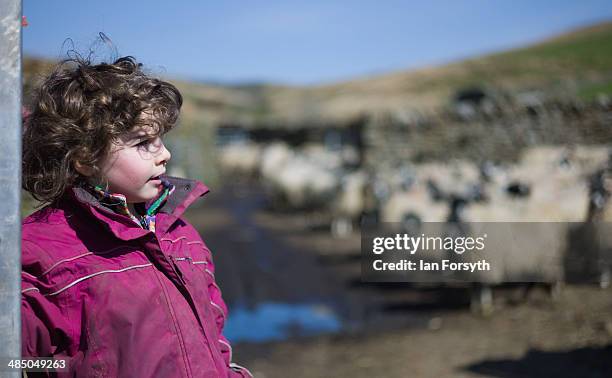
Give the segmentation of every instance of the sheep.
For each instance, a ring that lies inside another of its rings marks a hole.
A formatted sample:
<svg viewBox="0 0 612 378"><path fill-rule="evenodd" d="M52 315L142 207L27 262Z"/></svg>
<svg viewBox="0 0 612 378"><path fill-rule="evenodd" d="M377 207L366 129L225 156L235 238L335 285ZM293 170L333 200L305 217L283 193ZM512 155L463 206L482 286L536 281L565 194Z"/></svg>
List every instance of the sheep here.
<svg viewBox="0 0 612 378"><path fill-rule="evenodd" d="M324 145L311 143L304 146L300 149L300 154L304 156L308 160L317 165L328 170L337 170L343 167L343 160L341 155L339 152L328 150Z"/></svg>
<svg viewBox="0 0 612 378"><path fill-rule="evenodd" d="M222 171L232 174L236 174L245 175L249 177L255 176L258 172L261 161L262 149L260 145L253 143L244 143L242 144L231 144L219 149L219 163Z"/></svg>
<svg viewBox="0 0 612 378"><path fill-rule="evenodd" d="M479 222L581 222L587 218L588 206L588 187L585 180L588 172L600 164L607 157L607 147L576 147L571 150L563 147L549 146L541 146L525 150L519 164L506 168L504 172L495 174L485 188L490 201L471 204L464 213L466 221ZM515 186L523 186L523 196L509 195L508 190ZM527 194L524 188L529 188Z"/></svg>
<svg viewBox="0 0 612 378"><path fill-rule="evenodd" d="M589 204L586 223L582 226L575 227L574 234L576 240L581 253L570 251L572 255L568 257L568 267L572 273L579 275L573 279L593 281L594 277L602 288L610 287L612 275L612 234L611 230L612 212L612 203L610 199L612 191L612 154L610 154L606 163L589 176Z"/></svg>
<svg viewBox="0 0 612 378"><path fill-rule="evenodd" d="M296 156L279 169L275 176L271 179L284 194L288 205L292 208L300 209L316 207L325 204L334 194L340 184L339 179L333 172L321 167L301 156Z"/></svg>
<svg viewBox="0 0 612 378"><path fill-rule="evenodd" d="M274 177L280 168L286 164L288 160L294 156L294 152L289 147L289 146L283 143L274 143L264 147L261 154L260 171L262 177L266 180Z"/></svg>
<svg viewBox="0 0 612 378"><path fill-rule="evenodd" d="M553 295L571 270L585 270L578 266L575 259L590 260L584 240L576 245L576 233L584 239L586 229L571 222L582 222L588 218L589 189L586 181L587 173L602 163L607 154L607 147L585 147L581 146L570 149L560 147L540 146L525 151L518 165L507 168L504 174L495 175L487 185L489 201L485 203L473 203L463 212L464 220L472 222L508 222L504 226L508 235L518 236L507 241L507 245L500 243L498 252L494 249L487 255L497 259L503 259L499 262L504 268L504 276L498 277L479 276L479 280L487 284L492 284L507 281L525 280L545 282ZM514 185L519 185L530 190L522 190L521 196L512 195L507 191ZM606 272L610 273L609 264L601 272L601 282L606 282ZM603 258L600 251L596 259Z"/></svg>
<svg viewBox="0 0 612 378"><path fill-rule="evenodd" d="M440 222L451 221L462 225L457 231L472 234L487 232L492 241L482 253L497 269L493 271L473 273L466 277L459 274L451 277L480 283L474 287L473 308L486 313L492 309L491 286L505 282L544 282L553 297L557 292L561 282L565 279L568 244L569 222L582 222L587 219L589 206L589 188L586 177L605 162L608 156L608 146L576 146L570 149L556 146L540 146L525 150L518 164L502 167L487 166L485 172L471 163L456 161L449 166L438 163L415 165L412 169L414 178L412 186L406 190L401 190L391 184L388 197L382 206L383 221L398 222L411 217L419 223L424 222L419 231L427 231L427 222ZM604 244L598 251L598 258L605 262L601 271L601 282L609 283L612 263L610 250L612 245L612 233L601 228L599 234L594 236ZM469 262L478 256L463 255L460 261ZM612 203L608 214L612 216ZM507 222L498 225L493 222Z"/></svg>
<svg viewBox="0 0 612 378"><path fill-rule="evenodd" d="M262 153L260 172L266 186L277 203L283 206L293 209L305 209L319 207L327 203L337 190L340 185L339 177L334 171L320 165L320 163L302 153L291 150L286 144L276 143L265 148Z"/></svg>
<svg viewBox="0 0 612 378"><path fill-rule="evenodd" d="M368 188L369 182L367 173L363 169L346 174L342 179L342 184L331 206L333 217L331 228L332 235L336 237L343 237L348 235L352 232L355 221L359 220L364 213L373 207L372 200L372 196Z"/></svg>
<svg viewBox="0 0 612 378"><path fill-rule="evenodd" d="M384 222L400 222L409 217L416 219L421 222L441 222L445 221L448 211L448 205L444 202L439 202L433 201L428 190L424 185L416 184L409 191L393 192L390 196L381 209L381 220Z"/></svg>
<svg viewBox="0 0 612 378"><path fill-rule="evenodd" d="M461 160L453 160L447 163L435 162L415 165L414 169L415 173L415 180L424 182L429 181L435 183L435 186L447 197L453 196L458 197L468 197L474 187L480 180L480 171L473 163Z"/></svg>
<svg viewBox="0 0 612 378"><path fill-rule="evenodd" d="M393 186L390 196L383 205L381 219L386 222L445 222L453 217L453 210L458 210L461 203L480 199L478 187L480 178L480 172L473 164L463 161L456 160L449 164L435 163L429 163L414 165L411 170L412 176L411 180L403 179L404 182L410 181L410 185L403 185L403 187Z"/></svg>

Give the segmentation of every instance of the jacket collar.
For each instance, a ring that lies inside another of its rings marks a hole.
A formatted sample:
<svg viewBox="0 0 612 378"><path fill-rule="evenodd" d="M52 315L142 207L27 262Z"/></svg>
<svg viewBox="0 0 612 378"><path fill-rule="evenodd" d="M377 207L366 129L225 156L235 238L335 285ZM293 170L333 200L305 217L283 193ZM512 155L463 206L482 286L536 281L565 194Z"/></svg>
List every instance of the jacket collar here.
<svg viewBox="0 0 612 378"><path fill-rule="evenodd" d="M104 224L107 229L120 239L125 240L131 240L139 238L151 232L141 228L126 215L118 214L100 202L96 197L83 187L75 186L68 189L68 195L79 207L84 209L98 220ZM209 190L202 182L195 180L168 176L164 176L171 184L175 186L175 191L159 209L156 224L156 235L164 235L176 220L185 212L188 207L200 197L209 192ZM158 216L162 213L167 216Z"/></svg>

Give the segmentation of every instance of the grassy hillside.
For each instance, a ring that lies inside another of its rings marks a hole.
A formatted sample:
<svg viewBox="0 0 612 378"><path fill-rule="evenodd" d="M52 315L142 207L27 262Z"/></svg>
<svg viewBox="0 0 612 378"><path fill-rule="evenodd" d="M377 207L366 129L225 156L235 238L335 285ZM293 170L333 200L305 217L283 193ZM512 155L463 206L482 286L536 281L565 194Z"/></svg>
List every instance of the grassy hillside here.
<svg viewBox="0 0 612 378"><path fill-rule="evenodd" d="M235 120L244 123L264 122L268 120L293 121L313 118L342 119L364 112L384 110L398 111L410 109L431 109L444 105L455 91L461 88L474 85L484 85L512 92L527 90L540 90L554 95L575 96L585 100L591 100L600 93L612 93L612 21L571 32L528 47L475 58L442 66L399 72L316 87L289 87L268 85L236 87L227 87L207 85L180 84L187 97L193 102L196 112L204 111L215 119Z"/></svg>
<svg viewBox="0 0 612 378"><path fill-rule="evenodd" d="M307 87L297 87L270 85L253 85L229 86L182 82L176 82L185 96L184 117L198 123L217 124L221 122L237 122L247 125L272 121L285 122L323 118L328 119L343 119L365 112L373 112L383 110L400 111L410 109L432 109L445 104L457 89L474 85L483 85L512 92L535 89L553 94L578 97L589 101L601 93L612 94L612 21L577 30L527 47L471 59L442 66L405 71L326 85ZM30 86L33 78L49 69L50 63L25 58L24 65L26 87Z"/></svg>

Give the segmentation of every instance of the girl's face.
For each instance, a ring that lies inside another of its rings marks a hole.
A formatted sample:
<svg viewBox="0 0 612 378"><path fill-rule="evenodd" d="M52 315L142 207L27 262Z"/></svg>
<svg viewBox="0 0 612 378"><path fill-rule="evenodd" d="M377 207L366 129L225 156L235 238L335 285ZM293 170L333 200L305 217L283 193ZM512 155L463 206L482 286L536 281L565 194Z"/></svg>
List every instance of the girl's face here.
<svg viewBox="0 0 612 378"><path fill-rule="evenodd" d="M134 203L145 202L156 197L162 189L161 182L158 177L166 172L166 164L172 156L166 148L160 137L147 134L146 130L141 128L133 131L123 136L111 146L110 154L100 163L104 182L108 183L109 189L112 193L119 193L124 195L128 203Z"/></svg>

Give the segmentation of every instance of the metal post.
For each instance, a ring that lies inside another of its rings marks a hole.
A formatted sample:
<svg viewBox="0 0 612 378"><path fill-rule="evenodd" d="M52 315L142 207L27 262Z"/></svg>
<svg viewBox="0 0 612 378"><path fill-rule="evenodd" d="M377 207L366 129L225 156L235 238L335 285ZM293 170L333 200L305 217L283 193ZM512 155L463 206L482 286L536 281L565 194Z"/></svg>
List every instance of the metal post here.
<svg viewBox="0 0 612 378"><path fill-rule="evenodd" d="M20 248L21 238L20 203L21 185L21 95L22 91L21 70L21 0L0 0L0 357L13 358L21 358L20 292L21 258ZM1 376L20 377L19 371L9 373L5 371Z"/></svg>

